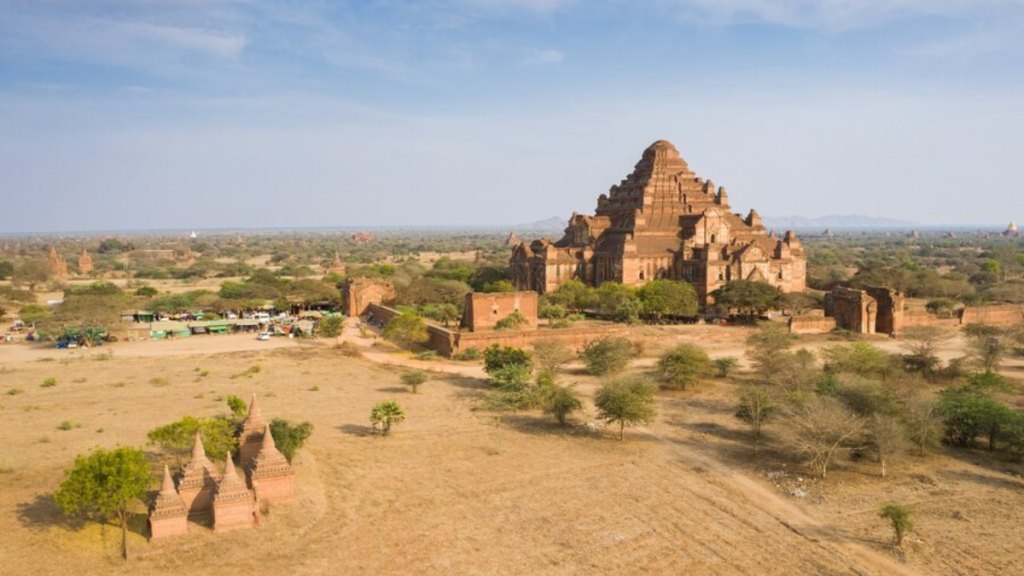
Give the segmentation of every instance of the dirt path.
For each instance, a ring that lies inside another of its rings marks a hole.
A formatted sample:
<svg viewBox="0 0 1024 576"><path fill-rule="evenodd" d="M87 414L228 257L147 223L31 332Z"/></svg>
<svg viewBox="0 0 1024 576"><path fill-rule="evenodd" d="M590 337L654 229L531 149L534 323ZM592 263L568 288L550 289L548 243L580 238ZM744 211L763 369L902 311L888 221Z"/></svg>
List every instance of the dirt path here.
<svg viewBox="0 0 1024 576"><path fill-rule="evenodd" d="M364 358L378 364L402 367L482 379L487 377L482 366L475 364L465 364L441 359L435 360L420 360L392 351L387 351L376 348L373 344L382 341L380 334L372 328L367 328L367 336L362 335L357 326L357 320L346 319L343 330L341 339L356 346Z"/></svg>

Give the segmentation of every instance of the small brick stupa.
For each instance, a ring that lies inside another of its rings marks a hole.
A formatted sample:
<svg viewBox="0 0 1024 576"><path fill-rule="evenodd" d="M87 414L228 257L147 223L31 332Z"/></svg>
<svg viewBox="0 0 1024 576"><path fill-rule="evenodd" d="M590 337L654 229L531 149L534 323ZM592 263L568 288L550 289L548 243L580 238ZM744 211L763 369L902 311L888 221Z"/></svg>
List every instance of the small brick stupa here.
<svg viewBox="0 0 1024 576"><path fill-rule="evenodd" d="M176 489L168 467L164 465L164 475L161 490L157 496L149 516L151 539L158 539L187 533L187 519L188 513L184 502Z"/></svg>
<svg viewBox="0 0 1024 576"><path fill-rule="evenodd" d="M218 485L213 504L214 531L218 532L257 526L259 511L254 493L238 475L235 469L230 453L226 459L225 470L224 474Z"/></svg>
<svg viewBox="0 0 1024 576"><path fill-rule="evenodd" d="M56 278L65 278L69 275L67 263L56 251L55 247L51 246L48 258L48 264L52 275Z"/></svg>
<svg viewBox="0 0 1024 576"><path fill-rule="evenodd" d="M255 459L251 473L251 482L256 494L257 499L261 502L278 503L286 502L292 499L294 492L294 472L286 458L276 447L269 425L267 425L264 432L261 449Z"/></svg>
<svg viewBox="0 0 1024 576"><path fill-rule="evenodd" d="M253 394L247 417L242 424L242 429L239 440L240 465L244 471L249 471L262 446L263 434L267 424L257 404L255 394Z"/></svg>
<svg viewBox="0 0 1024 576"><path fill-rule="evenodd" d="M79 274L86 275L90 273L94 270L94 265L92 259L87 250L83 248L78 260L78 264Z"/></svg>
<svg viewBox="0 0 1024 576"><path fill-rule="evenodd" d="M213 497L216 491L217 483L220 477L213 463L207 458L200 434L196 432L191 459L183 468L179 486L179 493L188 511L189 518L193 520L208 520L211 514L213 502Z"/></svg>

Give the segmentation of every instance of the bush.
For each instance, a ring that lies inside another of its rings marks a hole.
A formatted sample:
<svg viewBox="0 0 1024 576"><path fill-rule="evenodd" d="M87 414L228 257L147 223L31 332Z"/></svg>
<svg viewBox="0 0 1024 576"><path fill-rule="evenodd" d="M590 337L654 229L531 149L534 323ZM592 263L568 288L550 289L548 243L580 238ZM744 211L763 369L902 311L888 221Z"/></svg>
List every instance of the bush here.
<svg viewBox="0 0 1024 576"><path fill-rule="evenodd" d="M498 321L495 325L495 330L516 330L528 325L530 321L519 310L515 310L504 318Z"/></svg>
<svg viewBox="0 0 1024 576"><path fill-rule="evenodd" d="M344 324L345 316L337 315L332 315L324 317L320 320L317 331L321 337L330 338L336 338L341 334Z"/></svg>
<svg viewBox="0 0 1024 576"><path fill-rule="evenodd" d="M271 434L279 451L291 462L296 452L303 446L305 442L312 434L314 427L310 422L304 422L297 424L293 424L285 419L275 418L270 421Z"/></svg>
<svg viewBox="0 0 1024 576"><path fill-rule="evenodd" d="M654 387L639 379L626 379L605 384L596 393L594 402L598 410L599 417L610 423L616 422L620 424L620 440L624 439L624 427L647 423L653 420L656 414L656 399L654 395Z"/></svg>
<svg viewBox="0 0 1024 576"><path fill-rule="evenodd" d="M418 393L418 386L424 383L427 379L427 373L420 371L402 373L401 379L402 383L412 388L413 393Z"/></svg>
<svg viewBox="0 0 1024 576"><path fill-rule="evenodd" d="M634 348L630 340L623 338L604 338L588 343L580 353L580 358L585 365L588 373L599 376L616 374L623 371L628 365Z"/></svg>
<svg viewBox="0 0 1024 576"><path fill-rule="evenodd" d="M464 350L457 353L452 356L452 359L458 361L475 361L481 359L481 353L479 349L475 348L470 348L465 350Z"/></svg>
<svg viewBox="0 0 1024 576"><path fill-rule="evenodd" d="M664 387L677 390L682 390L698 383L712 372L712 363L706 352L698 346L693 344L682 344L663 356L657 364Z"/></svg>
<svg viewBox="0 0 1024 576"><path fill-rule="evenodd" d="M52 387L56 386L58 382L56 378L51 376L46 378L40 385L41 387L46 388Z"/></svg>
<svg viewBox="0 0 1024 576"><path fill-rule="evenodd" d="M878 517L889 520L894 533L893 542L897 547L901 546L907 532L913 528L913 523L911 519L911 512L907 507L894 504L887 504L880 512Z"/></svg>
<svg viewBox="0 0 1024 576"><path fill-rule="evenodd" d="M583 406L577 393L571 388L560 386L553 386L547 392L543 401L544 412L554 416L560 425L564 426L569 415Z"/></svg>
<svg viewBox="0 0 1024 576"><path fill-rule="evenodd" d="M532 360L530 354L524 350L518 348L494 344L484 350L483 354L484 358L484 369L489 375L498 370L514 364L525 366L530 371L532 371Z"/></svg>
<svg viewBox="0 0 1024 576"><path fill-rule="evenodd" d="M400 423L405 420L405 415L404 411L397 402L389 400L378 403L372 408L370 419L372 424L375 428L379 426L383 436L389 435L391 427L396 424Z"/></svg>

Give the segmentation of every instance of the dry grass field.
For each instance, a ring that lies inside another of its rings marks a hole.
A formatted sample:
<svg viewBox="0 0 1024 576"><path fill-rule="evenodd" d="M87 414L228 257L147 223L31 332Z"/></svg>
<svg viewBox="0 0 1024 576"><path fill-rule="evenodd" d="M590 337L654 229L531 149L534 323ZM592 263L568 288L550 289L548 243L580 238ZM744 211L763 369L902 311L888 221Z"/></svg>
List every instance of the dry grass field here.
<svg viewBox="0 0 1024 576"><path fill-rule="evenodd" d="M138 342L78 351L0 347L0 553L3 574L168 574L192 570L232 574L1024 574L1020 528L1024 520L1024 486L1018 465L978 452L946 452L924 458L906 457L895 463L889 478L879 479L874 463L841 458L827 482L810 481L795 462L770 449L755 461L743 425L732 417L736 389L726 381L711 381L688 393L661 394L658 420L618 441L611 429L592 432L580 425L562 429L535 412L504 416L500 422L479 407L484 388L476 365L448 366L449 373L437 373L414 395L399 383L400 367L380 363L415 364L411 359L370 346L371 341L345 335L364 349L364 357L345 356L330 343L260 342L244 337L199 337L176 342ZM272 508L258 529L217 535L195 524L187 537L147 543L143 515L136 517L127 564L118 558L119 531L113 526L66 527L49 497L76 455L98 446L145 445L147 431L187 414L210 415L226 412L225 396L258 394L265 416L311 421L317 429L295 462L299 497L293 505ZM651 353L675 340L700 341L715 355L741 355L744 330L704 327L647 329ZM889 530L876 513L889 500L913 505L917 526L901 559L889 551ZM397 399L409 415L389 439L373 435L368 420L371 405L383 399ZM587 400L576 424L594 419L591 399L597 381L570 368L561 381L575 384ZM1009 362L1008 375L1020 377L1022 362ZM794 486L807 491L804 498L789 495ZM259 373L238 377L255 364ZM40 387L52 375L57 386Z"/></svg>

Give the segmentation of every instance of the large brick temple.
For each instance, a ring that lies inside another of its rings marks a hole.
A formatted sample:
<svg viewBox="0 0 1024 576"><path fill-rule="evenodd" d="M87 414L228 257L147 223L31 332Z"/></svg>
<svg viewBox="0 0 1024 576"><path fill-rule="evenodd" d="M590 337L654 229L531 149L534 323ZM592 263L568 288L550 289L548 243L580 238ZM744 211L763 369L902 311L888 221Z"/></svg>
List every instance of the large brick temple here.
<svg viewBox="0 0 1024 576"><path fill-rule="evenodd" d="M710 294L731 280L744 279L768 282L787 292L797 292L806 290L806 256L794 233L788 230L781 239L767 233L757 212L752 209L745 218L731 211L726 190L696 176L669 141L659 140L648 147L630 175L599 197L595 216L573 214L561 239L553 242L543 238L529 243L521 242L514 246L510 261L513 282L519 290L552 291L567 280L575 278L594 286L609 281L640 286L651 280L662 278L690 281L695 287L701 303L708 303Z"/></svg>

